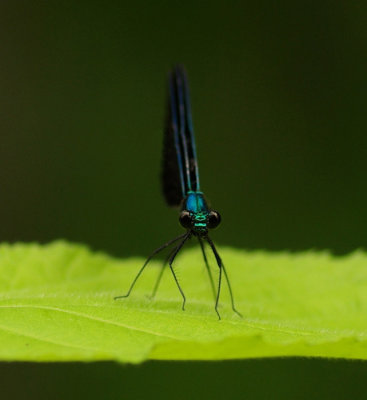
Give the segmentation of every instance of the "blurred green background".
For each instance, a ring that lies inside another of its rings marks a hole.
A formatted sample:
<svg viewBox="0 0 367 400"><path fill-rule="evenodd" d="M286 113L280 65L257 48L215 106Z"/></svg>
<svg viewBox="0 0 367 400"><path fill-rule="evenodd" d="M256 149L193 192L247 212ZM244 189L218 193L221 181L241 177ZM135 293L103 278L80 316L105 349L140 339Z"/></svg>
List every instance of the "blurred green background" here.
<svg viewBox="0 0 367 400"><path fill-rule="evenodd" d="M202 185L213 206L222 213L223 224L213 237L218 244L244 248L277 250L330 249L339 255L366 246L367 194L365 174L367 153L366 83L367 4L363 2L301 1L294 2L186 1L128 2L5 0L0 3L0 129L2 136L0 148L0 237L2 241L48 241L61 238L84 243L117 256L146 255L154 248L181 232L175 211L167 209L160 193L159 178L166 77L168 70L176 61L185 64L189 75ZM88 382L88 398L102 398L101 384L111 400L129 393L130 398L188 396L208 393L211 398L236 397L246 394L247 398L306 398L318 396L320 374L325 379L321 398L350 398L350 394L367 388L360 379L367 371L366 364L309 360L268 360L210 364L202 363L150 363L139 368L108 364L76 365L0 364L1 378L16 398L40 398L46 378L53 390L65 394L65 381L70 380L70 392L81 393L82 386ZM125 386L139 389L136 394L124 391ZM175 391L164 388L173 381L177 384ZM21 384L31 378L32 386ZM197 377L189 372L197 368Z"/></svg>

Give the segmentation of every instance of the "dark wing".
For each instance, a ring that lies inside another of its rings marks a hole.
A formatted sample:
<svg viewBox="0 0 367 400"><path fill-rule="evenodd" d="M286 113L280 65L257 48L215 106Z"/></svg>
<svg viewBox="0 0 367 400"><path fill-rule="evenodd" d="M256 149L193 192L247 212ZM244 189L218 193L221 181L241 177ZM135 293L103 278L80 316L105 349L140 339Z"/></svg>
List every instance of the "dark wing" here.
<svg viewBox="0 0 367 400"><path fill-rule="evenodd" d="M183 67L177 65L169 75L168 90L168 100L164 138L162 181L162 186L165 199L168 205L173 206L179 206L189 191L200 191L198 167L194 135L192 124L190 100L186 75Z"/></svg>

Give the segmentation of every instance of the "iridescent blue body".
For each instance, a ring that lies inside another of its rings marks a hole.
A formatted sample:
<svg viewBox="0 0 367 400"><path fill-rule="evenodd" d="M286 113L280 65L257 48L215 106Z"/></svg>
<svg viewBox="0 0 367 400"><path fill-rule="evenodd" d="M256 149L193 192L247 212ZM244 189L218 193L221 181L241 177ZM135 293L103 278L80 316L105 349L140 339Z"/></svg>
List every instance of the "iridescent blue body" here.
<svg viewBox="0 0 367 400"><path fill-rule="evenodd" d="M209 209L203 194L202 192L196 192L190 191L185 199L183 203L183 210L189 211L193 220L193 226L192 228L195 233L202 235L208 233L208 225Z"/></svg>
<svg viewBox="0 0 367 400"><path fill-rule="evenodd" d="M208 236L208 231L217 227L221 221L221 217L217 211L210 209L200 188L199 174L194 133L193 129L189 91L185 72L182 66L176 66L170 73L168 83L168 101L164 139L164 147L162 175L161 180L163 193L168 206L182 207L179 218L180 225L185 228L186 232L164 244L152 253L141 268L133 281L126 295L115 297L120 298L129 296L138 279L153 256L169 246L174 245L163 266L154 287L152 297L156 294L167 261L183 300L182 308L184 311L186 298L178 280L172 265L175 258L185 243L193 236L197 237L200 245L211 285L215 301L215 310L219 319L221 319L218 309L223 271L230 294L233 311L240 315L235 308L232 290L226 270L212 240ZM205 252L204 243L209 244L217 263L219 273L217 289L215 287L210 267Z"/></svg>

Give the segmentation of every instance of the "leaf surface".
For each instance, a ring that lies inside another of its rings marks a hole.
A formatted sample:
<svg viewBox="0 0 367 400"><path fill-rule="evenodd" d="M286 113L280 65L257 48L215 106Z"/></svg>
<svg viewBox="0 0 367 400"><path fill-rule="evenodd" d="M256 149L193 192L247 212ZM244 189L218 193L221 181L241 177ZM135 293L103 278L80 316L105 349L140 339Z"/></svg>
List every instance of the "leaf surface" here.
<svg viewBox="0 0 367 400"><path fill-rule="evenodd" d="M136 363L150 359L173 360L213 360L283 356L307 356L367 359L367 256L359 251L347 256L335 257L326 252L272 253L261 251L247 251L224 248L219 249L231 279L237 307L243 315L243 320L232 312L227 288L224 281L220 309L222 320L218 321L214 308L214 300L199 249L186 250L177 260L175 269L187 298L186 312L181 310L181 298L170 272L166 270L155 300L148 299L162 264L159 260L149 265L129 298L114 301L114 296L124 294L144 261L140 258L116 259L101 253L92 252L84 246L59 241L46 245L30 244L0 245L0 360L37 361L86 361L109 360ZM214 277L218 276L214 258L209 258Z"/></svg>

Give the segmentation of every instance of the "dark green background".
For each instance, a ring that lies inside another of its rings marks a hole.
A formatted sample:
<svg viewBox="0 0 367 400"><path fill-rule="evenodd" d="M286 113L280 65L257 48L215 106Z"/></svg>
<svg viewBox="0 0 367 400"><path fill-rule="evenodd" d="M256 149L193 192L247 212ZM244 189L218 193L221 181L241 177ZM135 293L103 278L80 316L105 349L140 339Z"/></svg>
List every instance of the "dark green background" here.
<svg viewBox="0 0 367 400"><path fill-rule="evenodd" d="M175 62L186 64L191 84L193 109L203 189L223 216L223 225L213 236L218 244L244 248L287 249L328 249L341 254L366 245L366 143L366 80L367 6L366 2L298 1L246 3L242 1L183 2L5 1L0 3L0 186L1 190L0 237L2 241L48 241L59 238L85 243L118 256L143 255L180 232L175 211L166 209L160 193L159 177L166 74ZM178 364L151 363L141 367L123 367L110 364L47 366L2 364L0 369L7 388L17 385L17 398L44 390L44 379L51 383L48 390L65 392L65 381L75 374L68 390L77 394L87 384L89 397L102 398L102 387L111 399L123 397L125 387L138 389L136 397L162 398L207 393L211 398L234 397L246 394L246 398L302 398L330 393L330 398L346 398L362 388L361 376L367 372L365 364L359 363L295 360L275 360L200 364ZM31 378L32 389L24 383Z"/></svg>

